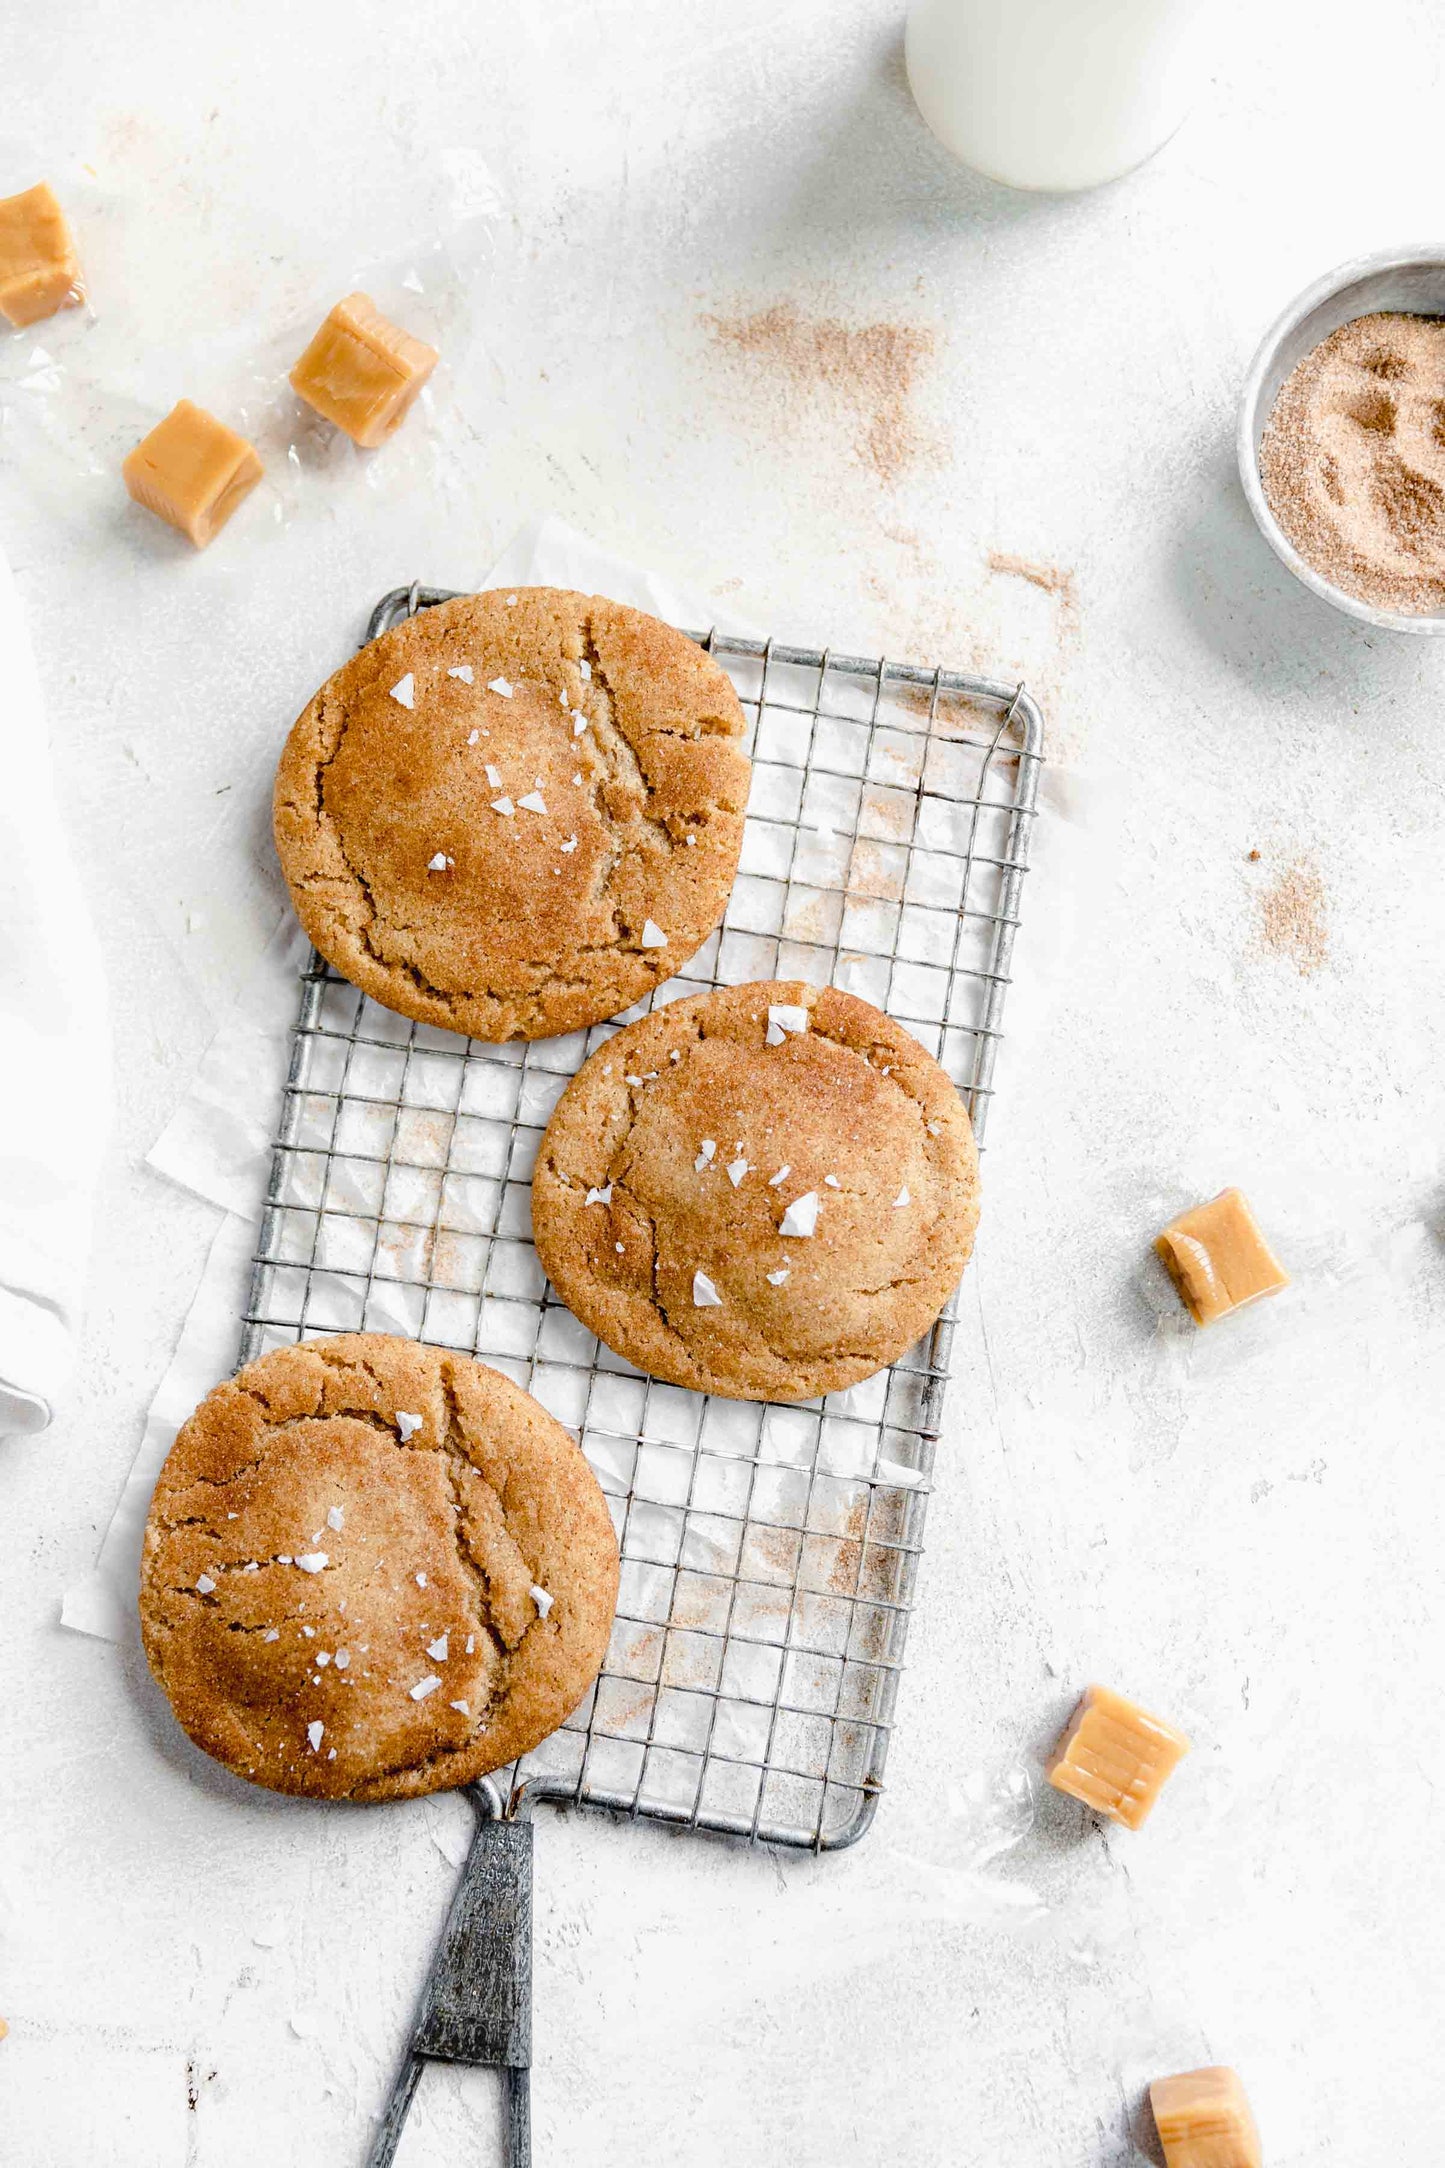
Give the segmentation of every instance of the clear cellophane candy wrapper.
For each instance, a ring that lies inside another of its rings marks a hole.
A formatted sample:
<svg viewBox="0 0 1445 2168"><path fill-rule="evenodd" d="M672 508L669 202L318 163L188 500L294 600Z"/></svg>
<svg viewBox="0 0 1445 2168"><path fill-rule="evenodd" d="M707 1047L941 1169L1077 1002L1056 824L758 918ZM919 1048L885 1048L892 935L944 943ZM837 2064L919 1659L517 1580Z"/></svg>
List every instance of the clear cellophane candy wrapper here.
<svg viewBox="0 0 1445 2168"><path fill-rule="evenodd" d="M486 335L511 226L500 182L475 152L440 148L419 159L406 206L341 205L289 198L279 206L273 247L240 261L218 233L210 183L190 166L126 150L107 171L46 161L29 148L0 140L0 195L49 179L72 225L85 281L82 301L20 331L0 323L0 467L21 520L123 535L129 546L168 555L190 553L183 538L129 502L119 471L126 455L182 397L191 400L252 441L265 466L264 478L211 547L233 559L261 546L276 525L334 521L354 505L448 490L447 446L461 410L474 428L501 387ZM439 365L397 433L376 451L363 451L304 404L289 385L289 371L334 303L354 289L367 293L386 316L440 350Z"/></svg>

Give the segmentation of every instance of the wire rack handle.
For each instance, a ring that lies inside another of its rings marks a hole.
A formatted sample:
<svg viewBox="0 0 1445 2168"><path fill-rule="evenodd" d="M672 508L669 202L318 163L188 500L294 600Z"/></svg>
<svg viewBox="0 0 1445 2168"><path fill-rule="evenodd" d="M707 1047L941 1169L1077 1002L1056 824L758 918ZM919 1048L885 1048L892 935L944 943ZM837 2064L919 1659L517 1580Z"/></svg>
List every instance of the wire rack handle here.
<svg viewBox="0 0 1445 2168"><path fill-rule="evenodd" d="M529 1797L520 1788L505 1805L490 1779L465 1788L478 1817L471 1846L422 1995L418 2016L370 2155L369 2168L391 2168L425 2063L432 2060L501 2068L505 2091L504 2168L531 2168L530 2074L531 2052L533 1834Z"/></svg>

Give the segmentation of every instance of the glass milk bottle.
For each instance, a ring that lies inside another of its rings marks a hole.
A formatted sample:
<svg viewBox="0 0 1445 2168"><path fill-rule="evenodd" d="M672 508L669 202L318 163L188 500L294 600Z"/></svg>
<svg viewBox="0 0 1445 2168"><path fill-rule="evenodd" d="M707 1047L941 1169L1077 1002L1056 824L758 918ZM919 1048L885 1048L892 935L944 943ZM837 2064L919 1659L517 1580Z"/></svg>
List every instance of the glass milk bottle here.
<svg viewBox="0 0 1445 2168"><path fill-rule="evenodd" d="M1068 191L1090 188L1120 176L1152 155L1179 127L1204 76L1204 32L1216 0L912 0L907 20L906 57L910 85L923 117L942 143L963 161L995 179L1025 190Z"/></svg>

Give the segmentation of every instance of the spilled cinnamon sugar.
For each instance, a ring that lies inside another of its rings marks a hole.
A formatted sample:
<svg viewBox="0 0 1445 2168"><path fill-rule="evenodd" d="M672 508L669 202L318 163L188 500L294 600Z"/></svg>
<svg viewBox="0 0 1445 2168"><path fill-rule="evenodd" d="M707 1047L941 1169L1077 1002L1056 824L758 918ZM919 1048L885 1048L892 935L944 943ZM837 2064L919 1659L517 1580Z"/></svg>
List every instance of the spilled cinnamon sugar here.
<svg viewBox="0 0 1445 2168"><path fill-rule="evenodd" d="M1310 976L1326 963L1328 955L1327 893L1317 864L1306 854L1284 865L1258 900L1261 939L1267 948L1292 964L1301 976Z"/></svg>
<svg viewBox="0 0 1445 2168"><path fill-rule="evenodd" d="M853 417L853 447L858 458L884 482L891 482L926 450L930 439L913 414L910 404L921 368L935 349L932 329L887 321L851 326L836 318L806 316L790 300L740 317L702 316L718 344L774 368L797 390L823 390L841 401Z"/></svg>

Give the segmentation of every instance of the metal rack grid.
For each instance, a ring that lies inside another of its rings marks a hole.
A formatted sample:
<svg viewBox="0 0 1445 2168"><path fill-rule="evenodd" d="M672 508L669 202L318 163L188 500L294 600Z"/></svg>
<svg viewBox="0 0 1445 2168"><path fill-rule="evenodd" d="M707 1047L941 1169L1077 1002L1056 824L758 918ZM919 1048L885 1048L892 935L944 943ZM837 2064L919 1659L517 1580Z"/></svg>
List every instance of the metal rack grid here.
<svg viewBox="0 0 1445 2168"><path fill-rule="evenodd" d="M749 1838L829 1850L856 1841L876 1810L896 1700L952 1342L953 1302L925 1341L885 1373L814 1403L766 1405L698 1395L645 1378L595 1340L551 1293L530 1243L529 1174L552 1106L586 1055L625 1022L678 995L763 977L835 982L882 1007L912 1030L953 1076L981 1136L986 1121L1042 754L1042 716L1022 685L709 633L694 636L731 674L748 720L753 782L740 867L722 926L678 976L612 1022L556 1039L493 1046L384 1011L314 955L307 967L241 1343L241 1361L317 1332L388 1329L479 1356L507 1372L578 1433L609 1500L623 1557L618 1612L603 1673L582 1707L517 1770L532 1796L592 1804ZM367 639L450 593L412 586L379 603Z"/></svg>

